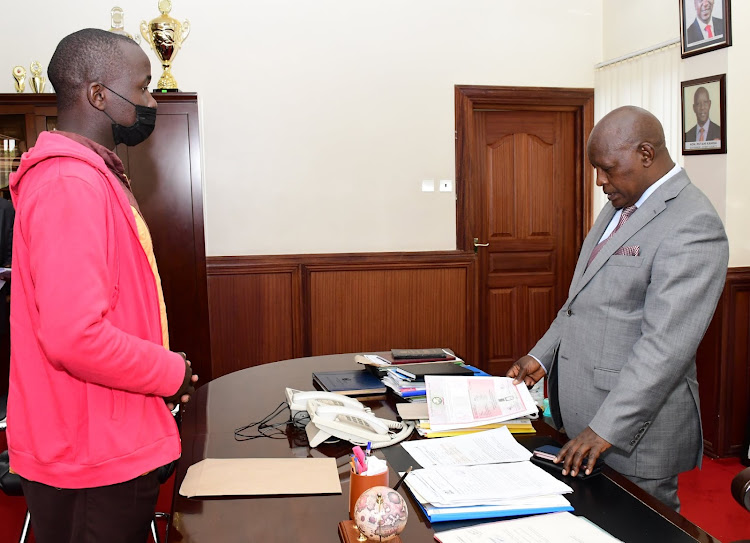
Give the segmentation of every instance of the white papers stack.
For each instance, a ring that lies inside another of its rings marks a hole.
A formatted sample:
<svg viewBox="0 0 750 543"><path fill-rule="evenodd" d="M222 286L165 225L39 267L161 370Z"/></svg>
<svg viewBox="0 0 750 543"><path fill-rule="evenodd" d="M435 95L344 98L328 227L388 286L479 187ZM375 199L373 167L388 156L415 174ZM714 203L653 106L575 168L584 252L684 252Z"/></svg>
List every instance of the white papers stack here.
<svg viewBox="0 0 750 543"><path fill-rule="evenodd" d="M529 461L531 453L518 443L506 427L480 433L422 441L405 442L401 445L424 468L412 471L404 481L432 522L449 520L498 517L573 510L563 495L573 491L570 487Z"/></svg>
<svg viewBox="0 0 750 543"><path fill-rule="evenodd" d="M515 542L554 543L616 543L620 541L583 517L578 517L566 512L490 523L440 532L435 535L435 539L441 543L492 543Z"/></svg>
<svg viewBox="0 0 750 543"><path fill-rule="evenodd" d="M516 441L507 428L503 427L496 429L488 430L481 433L429 440L411 441L404 442L401 446L424 468L440 466L467 466L508 462L517 462L526 461L531 458L532 453Z"/></svg>
<svg viewBox="0 0 750 543"><path fill-rule="evenodd" d="M414 470L407 477L409 487L434 506L441 507L455 507L475 505L512 504L514 500L553 495L560 495L572 492L570 487L553 476L528 461L516 463L473 466L444 466Z"/></svg>
<svg viewBox="0 0 750 543"><path fill-rule="evenodd" d="M538 409L525 384L514 385L512 378L502 377L454 376L427 376L425 380L426 386L426 396L429 412L430 431L447 431L460 428L470 428L500 422L538 413Z"/></svg>

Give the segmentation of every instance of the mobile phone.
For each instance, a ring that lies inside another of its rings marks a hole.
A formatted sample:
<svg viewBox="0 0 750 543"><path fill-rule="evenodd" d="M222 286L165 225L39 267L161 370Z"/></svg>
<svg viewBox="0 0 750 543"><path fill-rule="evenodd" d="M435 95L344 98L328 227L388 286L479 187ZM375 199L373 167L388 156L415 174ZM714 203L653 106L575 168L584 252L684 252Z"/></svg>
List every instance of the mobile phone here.
<svg viewBox="0 0 750 543"><path fill-rule="evenodd" d="M544 467L552 468L558 471L562 471L564 467L564 463L555 464L554 460L560 452L561 447L550 445L544 445L534 450L531 459L532 463ZM600 464L597 463L590 474L586 474L586 469L587 459L584 460L575 478L586 479L600 473Z"/></svg>

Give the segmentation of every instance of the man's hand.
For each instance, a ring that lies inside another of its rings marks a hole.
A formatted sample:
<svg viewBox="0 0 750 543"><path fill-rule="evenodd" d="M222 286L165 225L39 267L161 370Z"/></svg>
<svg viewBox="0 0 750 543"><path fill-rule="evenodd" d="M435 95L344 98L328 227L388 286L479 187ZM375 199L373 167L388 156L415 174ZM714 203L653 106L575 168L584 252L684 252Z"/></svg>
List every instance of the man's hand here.
<svg viewBox="0 0 750 543"><path fill-rule="evenodd" d="M192 373L191 366L191 362L186 358L186 354L182 352L179 352L186 364L186 378L179 390L172 396L164 399L170 411L174 409L175 405L178 401L181 403L187 403L190 399L191 395L194 394L195 390L194 384L198 381L198 376Z"/></svg>
<svg viewBox="0 0 750 543"><path fill-rule="evenodd" d="M545 371L541 364L532 356L526 355L517 360L506 373L506 377L514 378L514 384L518 384L523 381L530 388L543 377L545 376Z"/></svg>
<svg viewBox="0 0 750 543"><path fill-rule="evenodd" d="M591 473L597 461L601 454L613 445L596 434L590 427L586 427L580 434L573 439L569 441L561 448L560 452L554 462L557 463L564 462L562 474L565 475L577 476L584 458L588 458L585 472L587 475Z"/></svg>

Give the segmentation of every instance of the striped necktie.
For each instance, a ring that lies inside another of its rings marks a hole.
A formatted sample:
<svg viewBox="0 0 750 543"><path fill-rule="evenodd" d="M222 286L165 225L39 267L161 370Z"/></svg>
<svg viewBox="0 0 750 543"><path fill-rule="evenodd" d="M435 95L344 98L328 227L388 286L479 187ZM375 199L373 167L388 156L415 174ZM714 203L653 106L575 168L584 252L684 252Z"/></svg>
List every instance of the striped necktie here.
<svg viewBox="0 0 750 543"><path fill-rule="evenodd" d="M591 264L591 263L604 246L614 234L615 234L637 209L635 205L623 208L620 218L617 225L607 238L599 242L592 252L590 256L588 261L587 266Z"/></svg>

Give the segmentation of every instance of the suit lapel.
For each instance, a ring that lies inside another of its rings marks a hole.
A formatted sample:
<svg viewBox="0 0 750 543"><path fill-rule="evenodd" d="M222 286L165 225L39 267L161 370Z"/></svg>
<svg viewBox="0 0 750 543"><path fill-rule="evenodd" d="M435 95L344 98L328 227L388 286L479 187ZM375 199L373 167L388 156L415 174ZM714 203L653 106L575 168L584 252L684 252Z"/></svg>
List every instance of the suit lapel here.
<svg viewBox="0 0 750 543"><path fill-rule="evenodd" d="M570 295L576 288L586 269L586 265L594 248L595 248L615 213L616 209L608 202L599 214L593 226L586 237L582 246L571 283Z"/></svg>
<svg viewBox="0 0 750 543"><path fill-rule="evenodd" d="M658 215L667 208L666 202L677 196L682 189L688 184L689 180L685 172L682 170L666 182L647 198L643 204L631 217L610 239L599 252L594 260L586 267L589 256L615 212L610 203L601 214L584 245L591 245L587 251L582 250L576 269L574 280L574 286L569 294L571 299L581 291L603 266L610 257L632 237ZM605 221L602 229L599 218Z"/></svg>

